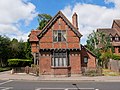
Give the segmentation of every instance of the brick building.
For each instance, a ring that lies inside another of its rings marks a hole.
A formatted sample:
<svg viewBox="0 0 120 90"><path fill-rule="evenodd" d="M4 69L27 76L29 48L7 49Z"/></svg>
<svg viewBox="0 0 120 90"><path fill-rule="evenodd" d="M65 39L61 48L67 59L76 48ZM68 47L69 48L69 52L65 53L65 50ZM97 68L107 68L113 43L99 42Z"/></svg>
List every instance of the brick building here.
<svg viewBox="0 0 120 90"><path fill-rule="evenodd" d="M114 48L113 53L118 54L120 55L120 20L113 20L112 28L103 28L97 29L97 32L101 32L110 37L110 41L112 45Z"/></svg>
<svg viewBox="0 0 120 90"><path fill-rule="evenodd" d="M34 63L38 64L39 65L39 69L40 75L66 75L81 74L82 72L82 67L91 68L96 68L96 58L94 54L93 54L86 48L80 44L80 39L82 36L80 32L78 30L77 14L75 13L73 14L72 19L72 23L65 17L61 11L59 11L47 24L42 30L32 30L29 36L29 40L31 44L31 48L32 54L34 58Z"/></svg>

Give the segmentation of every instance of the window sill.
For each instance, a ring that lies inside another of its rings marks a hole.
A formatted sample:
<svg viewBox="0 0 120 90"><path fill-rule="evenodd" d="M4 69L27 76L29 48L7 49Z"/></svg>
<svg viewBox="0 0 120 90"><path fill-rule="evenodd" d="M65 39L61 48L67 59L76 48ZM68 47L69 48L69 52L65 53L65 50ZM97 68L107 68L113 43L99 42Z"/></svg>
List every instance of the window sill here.
<svg viewBox="0 0 120 90"><path fill-rule="evenodd" d="M56 66L58 67L54 66L51 66L52 69L65 69L72 68L69 66Z"/></svg>

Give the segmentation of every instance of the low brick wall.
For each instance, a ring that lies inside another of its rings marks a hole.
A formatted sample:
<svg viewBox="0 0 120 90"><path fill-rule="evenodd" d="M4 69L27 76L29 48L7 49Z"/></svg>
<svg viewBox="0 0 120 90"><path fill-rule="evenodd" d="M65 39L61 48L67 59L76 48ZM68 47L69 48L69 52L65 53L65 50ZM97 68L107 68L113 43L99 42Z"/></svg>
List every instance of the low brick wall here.
<svg viewBox="0 0 120 90"><path fill-rule="evenodd" d="M36 67L31 67L27 66L25 67L15 67L13 68L11 73L13 74L16 73L23 73L36 75L38 76L39 72L39 69Z"/></svg>

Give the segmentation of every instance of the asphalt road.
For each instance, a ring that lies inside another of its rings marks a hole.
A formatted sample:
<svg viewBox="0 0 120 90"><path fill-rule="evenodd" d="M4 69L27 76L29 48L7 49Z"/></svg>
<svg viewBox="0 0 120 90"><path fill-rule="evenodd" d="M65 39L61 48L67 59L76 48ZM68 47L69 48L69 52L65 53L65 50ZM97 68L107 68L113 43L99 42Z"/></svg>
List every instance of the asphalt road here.
<svg viewBox="0 0 120 90"><path fill-rule="evenodd" d="M120 82L90 82L82 81L84 82L80 81L70 81L72 82L68 81L22 81L24 80L18 81L12 80L9 80L5 81L0 81L0 90L120 90Z"/></svg>

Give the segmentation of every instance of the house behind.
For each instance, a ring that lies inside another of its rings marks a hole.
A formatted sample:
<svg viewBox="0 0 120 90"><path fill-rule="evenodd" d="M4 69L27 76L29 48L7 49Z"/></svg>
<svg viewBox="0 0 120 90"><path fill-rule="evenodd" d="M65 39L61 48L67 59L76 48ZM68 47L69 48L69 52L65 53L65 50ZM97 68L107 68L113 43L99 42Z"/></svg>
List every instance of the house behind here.
<svg viewBox="0 0 120 90"><path fill-rule="evenodd" d="M110 38L110 43L112 44L113 48L114 48L113 53L120 55L120 20L113 20L113 23L111 28L101 28L97 29L97 32L102 32L103 33Z"/></svg>

